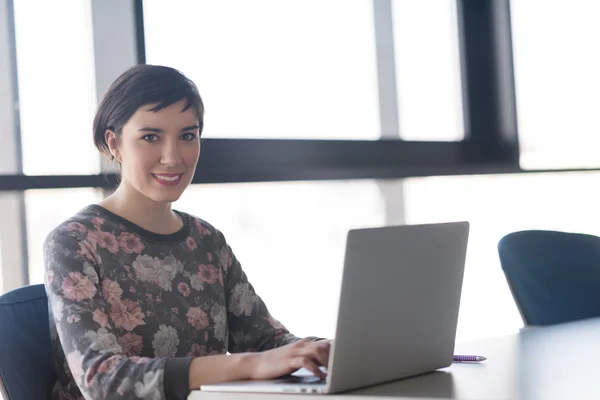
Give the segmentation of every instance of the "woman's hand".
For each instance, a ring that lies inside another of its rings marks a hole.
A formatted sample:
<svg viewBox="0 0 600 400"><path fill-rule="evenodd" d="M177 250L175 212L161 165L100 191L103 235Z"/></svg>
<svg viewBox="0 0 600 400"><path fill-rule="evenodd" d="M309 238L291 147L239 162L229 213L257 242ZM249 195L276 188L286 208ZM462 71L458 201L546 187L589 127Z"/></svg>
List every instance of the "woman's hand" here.
<svg viewBox="0 0 600 400"><path fill-rule="evenodd" d="M250 377L255 380L259 380L274 379L284 375L290 374L301 368L305 368L311 372L316 376L322 378L326 376L319 368L321 366L327 367L328 364L331 342L327 340L317 341L313 341L306 339L301 339L299 341L274 349L258 353L252 353L252 357Z"/></svg>

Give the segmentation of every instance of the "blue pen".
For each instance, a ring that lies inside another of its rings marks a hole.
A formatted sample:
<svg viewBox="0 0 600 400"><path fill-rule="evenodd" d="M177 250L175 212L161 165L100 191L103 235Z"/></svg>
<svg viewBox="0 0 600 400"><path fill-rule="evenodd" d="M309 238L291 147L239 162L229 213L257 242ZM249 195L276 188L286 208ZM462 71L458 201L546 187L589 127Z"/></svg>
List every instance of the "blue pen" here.
<svg viewBox="0 0 600 400"><path fill-rule="evenodd" d="M453 357L453 361L456 362L479 362L484 361L488 358L482 356L472 355L454 355Z"/></svg>

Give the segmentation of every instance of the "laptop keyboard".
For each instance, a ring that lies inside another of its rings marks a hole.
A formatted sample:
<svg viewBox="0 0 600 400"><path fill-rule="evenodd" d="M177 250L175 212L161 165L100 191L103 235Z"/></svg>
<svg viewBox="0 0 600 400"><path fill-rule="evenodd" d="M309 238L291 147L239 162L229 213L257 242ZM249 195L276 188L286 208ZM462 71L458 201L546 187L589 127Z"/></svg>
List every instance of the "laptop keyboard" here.
<svg viewBox="0 0 600 400"><path fill-rule="evenodd" d="M276 383L281 384L291 384L289 383L298 384L322 384L326 383L326 378L320 378L316 376L296 376L293 375L284 377L278 379Z"/></svg>

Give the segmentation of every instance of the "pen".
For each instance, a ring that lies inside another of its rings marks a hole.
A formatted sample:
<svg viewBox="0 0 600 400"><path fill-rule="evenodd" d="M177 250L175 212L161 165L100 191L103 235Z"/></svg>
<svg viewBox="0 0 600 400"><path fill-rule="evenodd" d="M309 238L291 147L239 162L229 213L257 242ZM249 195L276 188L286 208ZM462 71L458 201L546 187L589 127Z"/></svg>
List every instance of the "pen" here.
<svg viewBox="0 0 600 400"><path fill-rule="evenodd" d="M453 357L453 361L456 362L478 362L485 361L486 357L474 355L454 355Z"/></svg>

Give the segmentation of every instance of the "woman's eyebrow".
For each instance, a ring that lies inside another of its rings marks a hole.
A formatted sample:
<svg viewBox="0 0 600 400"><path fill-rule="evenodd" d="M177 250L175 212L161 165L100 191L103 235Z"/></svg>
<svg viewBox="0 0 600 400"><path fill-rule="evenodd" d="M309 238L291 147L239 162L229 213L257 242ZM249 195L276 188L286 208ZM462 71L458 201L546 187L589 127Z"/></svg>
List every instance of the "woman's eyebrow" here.
<svg viewBox="0 0 600 400"><path fill-rule="evenodd" d="M159 133L163 133L164 131L162 129L149 127L145 127L138 130L141 132L146 132Z"/></svg>
<svg viewBox="0 0 600 400"><path fill-rule="evenodd" d="M145 132L160 133L164 133L163 129L149 127L145 127L138 130L141 132ZM196 125L191 125L183 128L182 127L181 132L199 129L199 125L195 124Z"/></svg>
<svg viewBox="0 0 600 400"><path fill-rule="evenodd" d="M195 124L196 125L192 125L185 127L180 131L184 132L183 131L195 130L199 129L199 125Z"/></svg>

